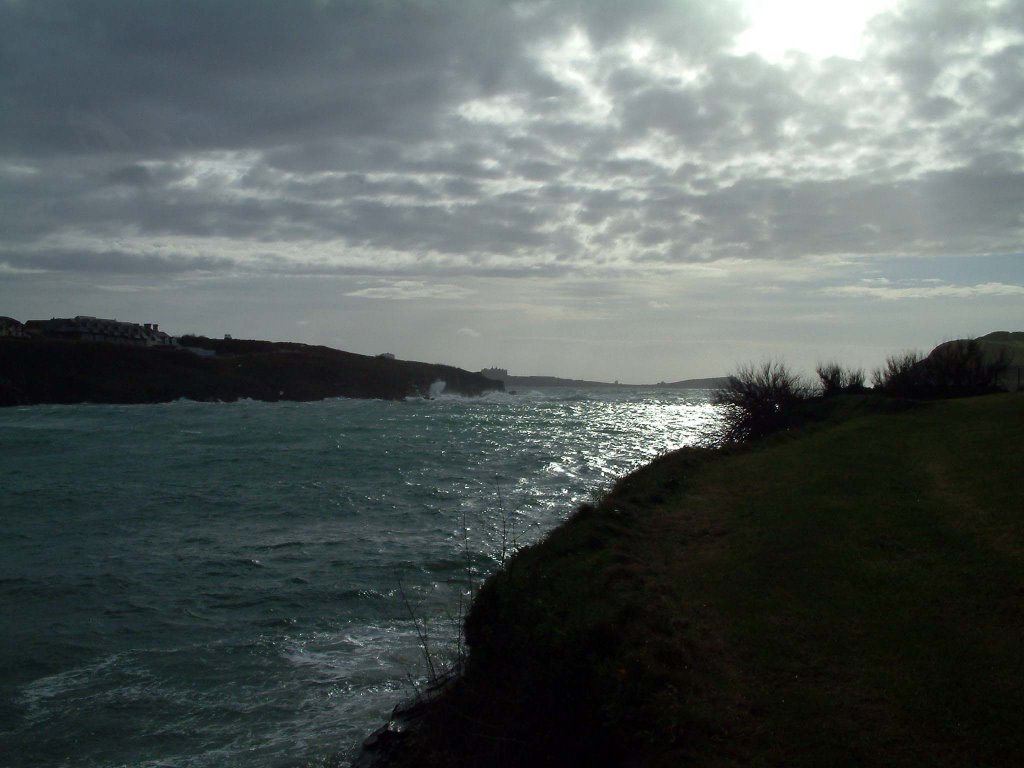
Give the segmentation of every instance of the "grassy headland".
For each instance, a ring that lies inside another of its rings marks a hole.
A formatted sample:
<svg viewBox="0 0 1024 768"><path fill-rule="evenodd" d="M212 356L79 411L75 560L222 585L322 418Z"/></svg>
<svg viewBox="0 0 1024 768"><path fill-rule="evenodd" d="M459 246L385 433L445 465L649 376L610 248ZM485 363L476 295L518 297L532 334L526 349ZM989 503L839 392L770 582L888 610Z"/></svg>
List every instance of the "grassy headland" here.
<svg viewBox="0 0 1024 768"><path fill-rule="evenodd" d="M435 766L623 765L628 766L1010 766L1024 753L1024 482L1019 477L1024 444L1024 393L922 403L844 396L818 402L815 423L749 445L718 451L686 449L663 457L621 481L596 507L586 506L539 545L524 550L482 588L465 622L470 651L464 677L423 715L393 764Z"/></svg>
<svg viewBox="0 0 1024 768"><path fill-rule="evenodd" d="M397 399L429 392L432 382L445 380L447 392L476 396L503 387L500 383L456 367L366 356L321 346L250 340L218 340L201 337L183 337L181 349L154 349L105 343L21 338L0 339L0 406L48 403L156 403L179 399L235 401L239 399L308 401L334 397ZM211 356L201 357L183 347L204 350Z"/></svg>

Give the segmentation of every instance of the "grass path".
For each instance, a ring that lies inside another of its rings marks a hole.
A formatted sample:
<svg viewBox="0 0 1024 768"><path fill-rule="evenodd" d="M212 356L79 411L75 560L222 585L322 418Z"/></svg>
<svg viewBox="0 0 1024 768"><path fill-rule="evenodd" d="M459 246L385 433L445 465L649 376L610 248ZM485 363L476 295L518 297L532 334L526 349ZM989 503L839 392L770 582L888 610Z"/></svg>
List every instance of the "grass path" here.
<svg viewBox="0 0 1024 768"><path fill-rule="evenodd" d="M703 599L725 639L734 699L741 704L736 740L754 763L797 765L1014 765L1024 746L1024 485L1020 475L1024 444L1024 398L1003 398L936 403L902 414L865 417L708 466L693 491L705 495L730 535L711 561L695 562L672 555L690 533L680 510L695 500L686 496L662 511L679 522L673 539L663 539L664 577L675 585L683 611L688 600Z"/></svg>

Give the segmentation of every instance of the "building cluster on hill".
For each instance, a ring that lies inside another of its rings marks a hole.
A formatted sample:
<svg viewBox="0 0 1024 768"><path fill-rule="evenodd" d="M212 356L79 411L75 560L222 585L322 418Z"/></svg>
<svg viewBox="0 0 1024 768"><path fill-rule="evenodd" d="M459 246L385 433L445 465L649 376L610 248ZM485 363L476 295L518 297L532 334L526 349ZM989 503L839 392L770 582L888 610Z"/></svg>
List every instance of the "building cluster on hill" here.
<svg viewBox="0 0 1024 768"><path fill-rule="evenodd" d="M99 342L148 347L177 347L178 339L160 330L157 323L140 324L80 315L73 318L53 318L49 320L29 320L23 324L13 318L5 317L0 318L0 336L29 338L40 337L71 341Z"/></svg>
<svg viewBox="0 0 1024 768"><path fill-rule="evenodd" d="M492 380L503 381L509 378L508 370L503 368L493 367L481 369L480 374Z"/></svg>

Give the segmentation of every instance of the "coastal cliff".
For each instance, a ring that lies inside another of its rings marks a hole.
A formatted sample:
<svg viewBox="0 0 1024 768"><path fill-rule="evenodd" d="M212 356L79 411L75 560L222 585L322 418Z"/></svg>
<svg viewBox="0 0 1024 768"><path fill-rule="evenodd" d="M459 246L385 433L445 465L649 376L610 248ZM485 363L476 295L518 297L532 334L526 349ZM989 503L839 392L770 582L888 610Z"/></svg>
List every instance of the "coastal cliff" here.
<svg viewBox="0 0 1024 768"><path fill-rule="evenodd" d="M446 392L474 396L502 388L501 383L455 367L365 356L324 347L290 343L184 337L181 348L158 349L91 342L20 338L0 338L0 406L52 403L156 403L179 399L232 401L244 398L259 400L317 400L332 397L395 399L429 393L432 383L444 380Z"/></svg>
<svg viewBox="0 0 1024 768"><path fill-rule="evenodd" d="M725 451L685 449L665 456L624 479L596 506L586 505L541 543L522 551L481 589L465 621L468 657L461 677L416 715L403 735L372 740L387 766L748 766L912 766L1013 765L1024 748L1024 619L1024 533L1018 460L1024 450L1024 394L1008 394L919 404L858 396L831 398L802 429Z"/></svg>

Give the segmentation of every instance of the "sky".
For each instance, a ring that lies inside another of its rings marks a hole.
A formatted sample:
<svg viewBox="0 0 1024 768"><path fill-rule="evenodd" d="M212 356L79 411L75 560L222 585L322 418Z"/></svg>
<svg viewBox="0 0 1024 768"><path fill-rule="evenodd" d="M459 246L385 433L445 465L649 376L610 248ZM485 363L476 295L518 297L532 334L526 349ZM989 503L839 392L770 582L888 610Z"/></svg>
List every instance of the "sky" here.
<svg viewBox="0 0 1024 768"><path fill-rule="evenodd" d="M297 341L467 368L504 367L514 373L642 383L727 374L743 363L779 358L800 371L831 359L870 370L895 351L928 349L945 340L1024 326L1024 0L965 0L740 2L693 0L0 0L0 314L23 320L84 315L157 323L170 333Z"/></svg>

